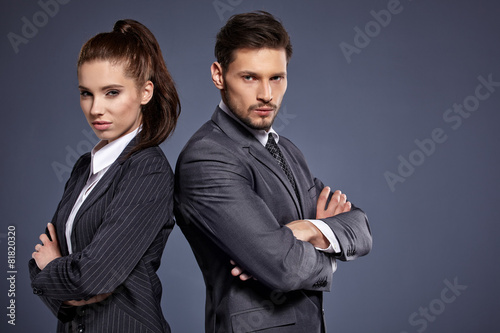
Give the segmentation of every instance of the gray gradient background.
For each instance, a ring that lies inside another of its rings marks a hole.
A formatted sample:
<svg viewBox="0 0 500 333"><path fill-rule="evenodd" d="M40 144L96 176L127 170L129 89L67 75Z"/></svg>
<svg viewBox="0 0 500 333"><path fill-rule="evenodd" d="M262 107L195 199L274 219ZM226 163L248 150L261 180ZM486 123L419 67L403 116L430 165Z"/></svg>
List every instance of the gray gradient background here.
<svg viewBox="0 0 500 333"><path fill-rule="evenodd" d="M278 1L222 0L228 10L218 14L212 0L80 1L69 1L52 17L15 53L7 37L9 31L21 35L24 16L33 23L33 15L42 10L36 1L3 0L0 17L2 97L0 235L0 332L54 332L56 320L31 290L26 266L39 235L54 212L69 173L63 173L61 182L52 164L73 165L76 155L88 150L91 140L83 132L90 130L79 107L75 62L81 45L94 34L110 30L117 19L134 18L149 27L157 37L180 93L183 109L175 135L162 146L172 166L186 141L211 115L220 97L209 76L215 35L230 14L263 9L280 17L291 35L295 52L289 67L289 84L282 111L275 124L280 133L292 139L304 152L315 175L334 188L343 190L370 218L375 244L370 255L350 263L339 263L331 293L325 293L325 310L329 332L499 332L499 287L499 223L498 196L500 159L498 155L500 86L455 130L442 118L448 108L474 94L480 75L500 82L499 5L496 1L401 0L401 10L348 64L339 46L342 41L353 45L356 25L362 29L374 19L369 11L385 9L390 0L328 1ZM174 332L203 332L204 284L190 248L177 227L168 240L159 274L164 286L163 311ZM400 155L407 159L418 148L414 141L428 139L435 128L441 128L448 138L392 191L383 175L386 171L397 173ZM16 326L7 325L7 226L16 226L17 250ZM446 281L454 282L468 287L447 304L440 299L443 291L448 301L454 294L446 290ZM430 306L428 321L417 312ZM408 319L416 312L415 323Z"/></svg>

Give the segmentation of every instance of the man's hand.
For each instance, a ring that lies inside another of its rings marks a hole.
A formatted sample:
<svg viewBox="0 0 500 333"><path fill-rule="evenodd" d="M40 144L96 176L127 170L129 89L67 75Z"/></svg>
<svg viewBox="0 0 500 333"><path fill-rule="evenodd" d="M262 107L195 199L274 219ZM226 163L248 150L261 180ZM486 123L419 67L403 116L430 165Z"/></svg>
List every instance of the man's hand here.
<svg viewBox="0 0 500 333"><path fill-rule="evenodd" d="M105 294L100 294L93 297L88 300L75 300L65 301L64 303L65 305L76 306L81 306L95 303L100 302L104 300L109 297L113 293L107 293Z"/></svg>
<svg viewBox="0 0 500 333"><path fill-rule="evenodd" d="M252 278L255 279L252 275L245 273L243 269L236 265L238 264L232 260L230 260L230 263L235 266L231 271L231 274L236 277L239 277L240 279L240 280L244 281L248 280Z"/></svg>
<svg viewBox="0 0 500 333"><path fill-rule="evenodd" d="M321 192L318 198L317 203L317 208L316 219L319 219L331 217L341 213L347 212L351 210L351 203L347 199L346 195L341 192L340 190L336 190L333 194L328 205L326 205L330 191L330 187L325 187Z"/></svg>
<svg viewBox="0 0 500 333"><path fill-rule="evenodd" d="M291 229L295 237L299 240L311 243L315 247L322 249L326 249L330 246L330 242L328 240L323 234L313 223L308 220L297 220L284 225Z"/></svg>
<svg viewBox="0 0 500 333"><path fill-rule="evenodd" d="M329 202L328 203L328 198L331 191L329 187L325 187L320 194L317 201L317 208L316 219L321 219L331 217L341 213L350 211L351 207L351 203L347 201L347 197L339 190L334 192ZM291 229L294 235L297 239L311 243L314 246L321 249L326 249L330 246L330 242L328 240L323 234L314 224L307 220L297 220L289 223L286 226Z"/></svg>
<svg viewBox="0 0 500 333"><path fill-rule="evenodd" d="M45 268L48 263L57 258L61 257L60 251L56 234L55 228L50 222L47 227L50 235L51 241L45 233L40 235L40 239L42 243L35 246L35 252L32 253L32 257L35 261L39 269L42 270Z"/></svg>

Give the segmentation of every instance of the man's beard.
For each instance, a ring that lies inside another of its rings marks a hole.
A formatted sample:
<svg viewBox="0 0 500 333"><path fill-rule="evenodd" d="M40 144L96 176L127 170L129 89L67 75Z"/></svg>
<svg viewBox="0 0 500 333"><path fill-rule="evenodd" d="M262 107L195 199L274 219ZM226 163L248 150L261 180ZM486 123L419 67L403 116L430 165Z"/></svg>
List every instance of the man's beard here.
<svg viewBox="0 0 500 333"><path fill-rule="evenodd" d="M274 121L278 113L280 106L270 102L268 103L260 103L252 105L247 109L245 115L251 114L253 110L263 107L271 107L274 111L274 115L268 121L260 122L258 124L254 123L250 117L241 117L242 112L237 112L240 111L233 102L228 91L225 86L224 88L225 102L233 114L242 122L247 126L252 129L257 130L263 130L267 131L271 128Z"/></svg>

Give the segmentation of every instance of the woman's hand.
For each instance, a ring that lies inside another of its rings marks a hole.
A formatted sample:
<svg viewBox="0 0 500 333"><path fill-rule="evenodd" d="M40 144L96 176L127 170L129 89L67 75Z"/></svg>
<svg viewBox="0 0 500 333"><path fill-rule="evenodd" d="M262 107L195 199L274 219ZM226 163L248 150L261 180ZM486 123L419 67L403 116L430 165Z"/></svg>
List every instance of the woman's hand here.
<svg viewBox="0 0 500 333"><path fill-rule="evenodd" d="M107 293L105 294L100 294L93 297L88 300L75 300L65 301L64 303L65 305L76 306L80 306L87 305L103 301L104 300L109 297L113 293Z"/></svg>
<svg viewBox="0 0 500 333"><path fill-rule="evenodd" d="M40 235L40 239L42 243L35 246L35 252L33 252L32 257L35 261L39 269L42 270L45 268L48 263L57 258L61 257L61 253L59 247L57 238L54 226L50 222L47 227L50 235L51 241L45 233Z"/></svg>

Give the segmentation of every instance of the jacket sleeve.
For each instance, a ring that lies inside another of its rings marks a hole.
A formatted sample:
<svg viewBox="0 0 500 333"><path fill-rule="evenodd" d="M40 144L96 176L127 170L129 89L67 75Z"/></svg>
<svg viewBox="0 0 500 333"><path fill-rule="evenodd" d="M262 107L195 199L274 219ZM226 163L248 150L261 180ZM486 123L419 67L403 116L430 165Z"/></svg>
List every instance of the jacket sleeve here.
<svg viewBox="0 0 500 333"><path fill-rule="evenodd" d="M249 169L248 165L239 160L233 152L223 147L213 148L214 142L199 141L182 153L177 164L175 197L177 213L182 216L177 220L184 220L189 228L193 227L206 236L231 258L255 277L262 283L275 290L287 291L304 289L330 291L333 272L330 257L326 254L316 250L310 243L297 240L289 228L280 225L266 203L255 191L252 177L259 177Z"/></svg>
<svg viewBox="0 0 500 333"><path fill-rule="evenodd" d="M68 307L63 305L63 301L59 300L49 297L43 295L43 291L36 288L32 290L34 294L39 296L42 301L58 319L64 322L70 321L75 316L76 312L74 307ZM68 180L65 185L64 191L67 191L73 176L80 171L79 169L84 167L84 166L89 164L85 162L87 162L90 158L90 152L81 156L77 161L74 166L69 179ZM28 265L29 272L32 283L36 277L41 271L38 267L34 259L30 259ZM57 216L61 203L60 201L52 220L54 222ZM50 237L48 229L46 227L45 231L46 235Z"/></svg>
<svg viewBox="0 0 500 333"><path fill-rule="evenodd" d="M42 291L34 288L34 293L39 296L42 301L49 309L60 321L64 322L71 321L76 314L76 310L75 307L65 306L63 303L63 301L49 297L44 296ZM29 269L31 281L35 278L37 274L42 271L38 268L34 259L29 260Z"/></svg>
<svg viewBox="0 0 500 333"><path fill-rule="evenodd" d="M341 247L341 252L336 255L336 258L343 261L349 261L369 253L372 247L372 238L370 228L366 214L359 208L353 205L349 212L336 215L332 217L322 219L333 231ZM318 195L324 187L323 183L319 180L315 178L316 189L317 187Z"/></svg>
<svg viewBox="0 0 500 333"><path fill-rule="evenodd" d="M53 260L41 272L32 267L32 287L38 292L53 311L62 301L88 299L96 295L111 292L123 283L140 260L162 228L173 225L172 207L173 183L173 174L164 156L156 154L145 154L138 157L131 156L124 164L122 172L112 184L114 195L102 200L109 200L104 216L95 216L102 221L90 244L81 251ZM94 204L103 204L100 200Z"/></svg>

